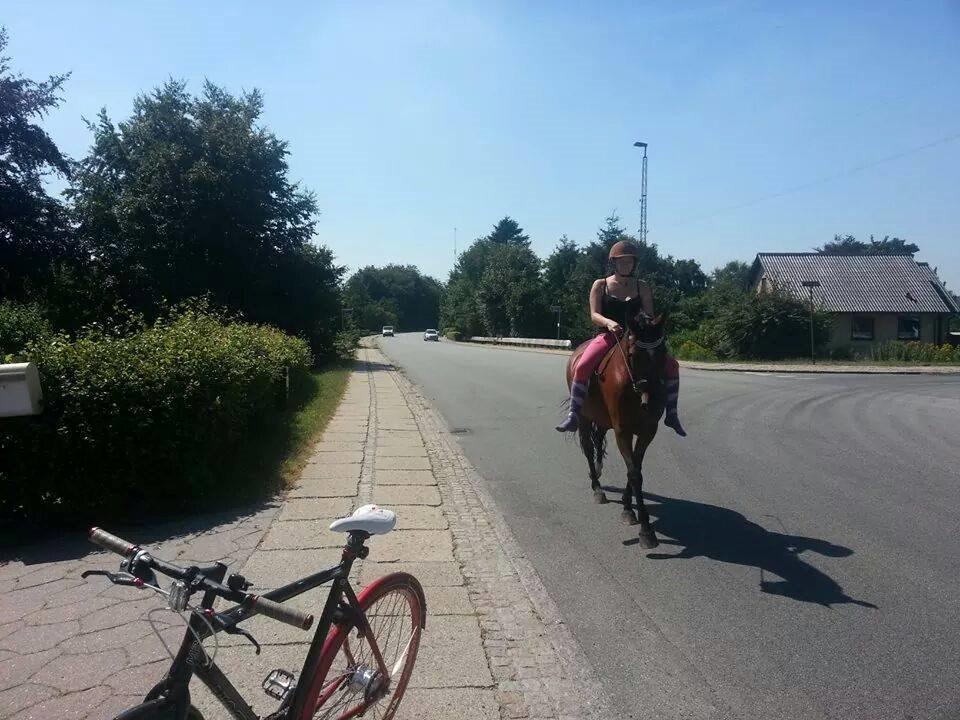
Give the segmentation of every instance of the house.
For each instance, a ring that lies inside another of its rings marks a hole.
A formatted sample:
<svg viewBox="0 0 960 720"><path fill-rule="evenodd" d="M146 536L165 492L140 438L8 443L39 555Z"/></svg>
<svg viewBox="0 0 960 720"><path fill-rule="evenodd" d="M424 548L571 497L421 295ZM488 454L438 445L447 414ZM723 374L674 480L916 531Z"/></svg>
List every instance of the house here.
<svg viewBox="0 0 960 720"><path fill-rule="evenodd" d="M834 315L833 333L829 343L830 348L846 346L863 349L872 344L894 340L942 343L949 341L949 316L960 311L957 303L927 263L915 261L911 255L833 255L814 253L759 253L754 261L750 275L751 288L763 292L778 288L808 302L810 290L803 282L818 282L819 286L813 288L814 305Z"/></svg>

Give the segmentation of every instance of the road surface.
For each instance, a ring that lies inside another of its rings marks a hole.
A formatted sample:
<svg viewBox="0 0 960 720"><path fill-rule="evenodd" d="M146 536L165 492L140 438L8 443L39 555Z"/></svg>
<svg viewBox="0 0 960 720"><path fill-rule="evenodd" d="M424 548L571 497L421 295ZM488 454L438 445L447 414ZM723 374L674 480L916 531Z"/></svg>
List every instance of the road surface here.
<svg viewBox="0 0 960 720"><path fill-rule="evenodd" d="M382 340L380 345L437 406L488 485L496 503L624 718L733 718L956 719L960 711L960 377L760 374L688 371L683 374L680 409L690 437L683 439L662 427L647 456L644 489L662 546L646 553L633 544L637 529L619 524L619 504L593 505L585 461L573 439L552 430L562 415L564 355L426 341L412 333ZM603 484L622 488L626 475L612 438Z"/></svg>

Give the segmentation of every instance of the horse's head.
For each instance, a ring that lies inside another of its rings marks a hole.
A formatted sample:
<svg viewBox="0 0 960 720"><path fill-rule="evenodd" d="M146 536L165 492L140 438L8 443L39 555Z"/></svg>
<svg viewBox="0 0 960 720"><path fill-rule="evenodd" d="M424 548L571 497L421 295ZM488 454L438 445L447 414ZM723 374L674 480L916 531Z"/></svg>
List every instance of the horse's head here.
<svg viewBox="0 0 960 720"><path fill-rule="evenodd" d="M649 401L651 386L661 380L666 356L665 337L663 315L651 316L641 311L628 322L626 343L628 348L627 354L634 383L634 391L641 395L644 405Z"/></svg>

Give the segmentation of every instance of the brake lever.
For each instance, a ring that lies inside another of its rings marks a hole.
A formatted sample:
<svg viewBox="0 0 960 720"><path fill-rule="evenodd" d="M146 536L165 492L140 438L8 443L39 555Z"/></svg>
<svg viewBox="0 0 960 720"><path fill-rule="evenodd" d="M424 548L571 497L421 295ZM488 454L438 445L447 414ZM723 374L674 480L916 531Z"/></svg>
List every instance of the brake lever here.
<svg viewBox="0 0 960 720"><path fill-rule="evenodd" d="M85 579L90 576L105 576L114 584L142 588L144 584L141 579L125 575L118 574L105 570L86 570L81 574L81 578Z"/></svg>
<svg viewBox="0 0 960 720"><path fill-rule="evenodd" d="M252 634L245 629L241 628L236 625L223 628L223 632L233 635L241 635L248 639L255 647L255 654L259 655L261 652L261 647Z"/></svg>

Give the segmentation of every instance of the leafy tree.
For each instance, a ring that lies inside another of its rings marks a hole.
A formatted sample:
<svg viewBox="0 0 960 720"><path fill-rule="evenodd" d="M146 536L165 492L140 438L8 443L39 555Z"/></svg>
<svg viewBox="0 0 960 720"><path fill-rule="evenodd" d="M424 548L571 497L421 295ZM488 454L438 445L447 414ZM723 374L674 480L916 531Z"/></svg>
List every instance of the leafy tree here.
<svg viewBox="0 0 960 720"><path fill-rule="evenodd" d="M817 253L831 255L902 255L907 254L912 255L919 252L919 247L915 244L900 238L885 236L883 240L877 240L871 234L869 242L858 241L854 236L850 235L843 236L835 235L833 241L826 243L822 246L814 249Z"/></svg>
<svg viewBox="0 0 960 720"><path fill-rule="evenodd" d="M709 338L706 345L722 356L749 358L769 358L773 359L809 356L809 335L810 309L807 304L785 293L775 291L758 294L745 293L737 301L731 302L721 309L712 325L704 329L707 335L713 335L712 342ZM816 345L821 346L829 339L833 319L828 312L814 311L814 332Z"/></svg>
<svg viewBox="0 0 960 720"><path fill-rule="evenodd" d="M393 324L404 330L420 330L437 325L443 288L434 278L422 275L417 267L410 265L404 266L392 264L381 268L370 266L361 269L348 279L344 287L344 303L353 309L354 320L364 329L377 330L385 324Z"/></svg>
<svg viewBox="0 0 960 720"><path fill-rule="evenodd" d="M207 294L213 303L239 312L252 321L266 322L309 339L316 352L329 352L339 321L339 282L343 271L326 248L311 245L317 210L314 196L288 179L287 144L259 124L264 102L257 90L236 97L208 81L197 98L187 92L185 83L172 80L150 93L137 97L131 118L115 125L103 110L95 123L89 123L94 142L87 157L78 164L69 192L79 233L92 252L98 268L114 283L116 295L134 308L154 315L165 304Z"/></svg>
<svg viewBox="0 0 960 720"><path fill-rule="evenodd" d="M491 252L487 266L477 289L477 296L482 320L488 335L522 337L537 336L545 329L546 315L540 275L540 261L529 247L522 245L499 245Z"/></svg>
<svg viewBox="0 0 960 720"><path fill-rule="evenodd" d="M70 163L37 122L61 103L60 91L70 74L52 75L45 81L38 82L11 71L9 58L3 55L8 43L8 33L0 27L0 298L35 299L42 295L59 264L78 261L81 255L72 239L65 211L61 203L48 195L44 187L44 178L51 175L70 177Z"/></svg>

